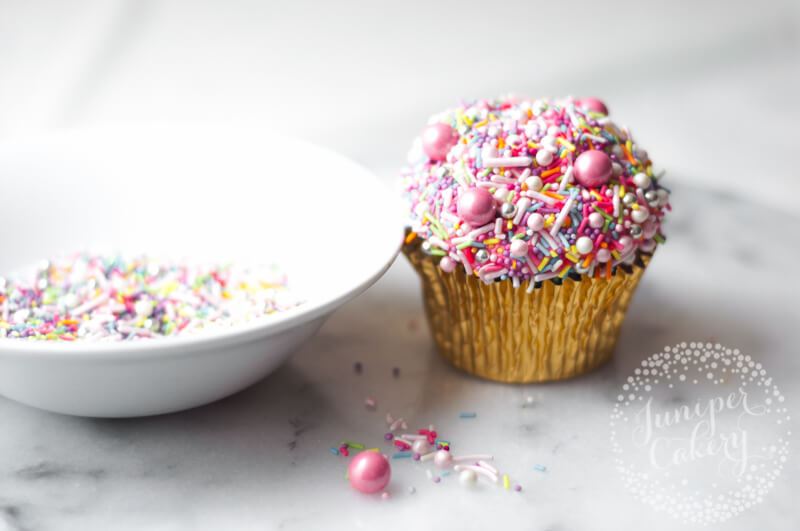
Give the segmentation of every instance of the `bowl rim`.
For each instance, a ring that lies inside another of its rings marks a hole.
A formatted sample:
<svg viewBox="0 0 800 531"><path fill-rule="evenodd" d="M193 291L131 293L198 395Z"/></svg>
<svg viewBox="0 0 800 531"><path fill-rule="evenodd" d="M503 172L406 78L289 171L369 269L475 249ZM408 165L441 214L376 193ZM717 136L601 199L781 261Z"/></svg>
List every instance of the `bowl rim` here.
<svg viewBox="0 0 800 531"><path fill-rule="evenodd" d="M165 354L189 355L227 344L248 342L278 334L329 314L338 307L362 293L384 275L399 254L404 237L402 219L396 219L397 234L394 240L388 234L382 246L373 247L374 263L369 266L370 273L356 284L333 289L319 298L312 298L294 307L244 323L235 324L228 328L184 336L161 337L134 341L82 342L58 342L0 338L0 357L34 356L38 359L53 357L87 358L95 359L99 356L117 356L108 360L138 357L161 356ZM386 193L385 200L399 205L399 199L392 195L390 187L367 168L330 148L268 129L247 126L237 127L223 126L226 130L279 136L283 141L301 146L310 152L317 152L351 167L355 171L346 173L350 177L370 180ZM0 143L0 151L17 148L62 141L73 141L77 138L123 130L117 127L90 126L63 129ZM396 210L391 208L381 209L384 219L379 224L389 226ZM158 130L181 129L180 125L155 124L148 127ZM147 126L134 126L139 130L149 130ZM124 358L119 354L129 354Z"/></svg>

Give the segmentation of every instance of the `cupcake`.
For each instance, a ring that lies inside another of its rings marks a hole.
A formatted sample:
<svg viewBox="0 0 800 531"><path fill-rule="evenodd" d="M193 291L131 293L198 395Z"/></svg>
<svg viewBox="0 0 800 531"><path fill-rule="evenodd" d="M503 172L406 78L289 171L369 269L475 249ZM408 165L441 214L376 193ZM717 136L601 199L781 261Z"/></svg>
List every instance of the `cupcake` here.
<svg viewBox="0 0 800 531"><path fill-rule="evenodd" d="M665 241L660 227L666 211L670 209L668 189L663 188L646 151L634 141L628 128L614 124L603 102L595 98L552 100L505 99L472 101L433 116L411 148L408 164L401 176L408 207L408 229L403 251L421 278L426 315L439 352L455 366L477 376L505 382L539 382L573 377L591 370L610 359L631 297L657 246Z"/></svg>

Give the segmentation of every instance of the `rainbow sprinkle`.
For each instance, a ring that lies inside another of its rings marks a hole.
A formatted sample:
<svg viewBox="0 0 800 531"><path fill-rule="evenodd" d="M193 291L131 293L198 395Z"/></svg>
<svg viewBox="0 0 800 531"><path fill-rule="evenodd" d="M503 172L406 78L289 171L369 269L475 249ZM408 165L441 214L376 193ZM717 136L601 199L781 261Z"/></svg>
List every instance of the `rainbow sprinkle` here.
<svg viewBox="0 0 800 531"><path fill-rule="evenodd" d="M638 253L651 253L665 239L660 231L665 212L670 210L669 191L661 186L647 152L634 142L629 129L615 125L607 115L570 98L563 100L510 98L470 102L432 117L426 130L451 131L451 142L440 156L432 155L425 137L417 138L409 156L409 165L402 174L406 199L410 206L408 245L420 240L422 251L439 258L439 266L448 273L458 265L487 283L510 280L515 288L527 280L531 291L537 282L582 276L609 277L618 266L634 263ZM585 186L576 180L576 160L587 151L600 151L610 159L612 171L597 185ZM492 195L496 211L490 210L488 221L472 226L457 205L465 193L485 196L483 190Z"/></svg>
<svg viewBox="0 0 800 531"><path fill-rule="evenodd" d="M65 259L42 262L29 277L21 279L0 277L0 338L63 341L112 341L184 335L212 329L217 330L243 323L292 308L301 303L288 289L286 277L273 267L245 269L232 266L192 266L180 263L162 262L144 257L127 258L121 255L97 255L82 253Z"/></svg>

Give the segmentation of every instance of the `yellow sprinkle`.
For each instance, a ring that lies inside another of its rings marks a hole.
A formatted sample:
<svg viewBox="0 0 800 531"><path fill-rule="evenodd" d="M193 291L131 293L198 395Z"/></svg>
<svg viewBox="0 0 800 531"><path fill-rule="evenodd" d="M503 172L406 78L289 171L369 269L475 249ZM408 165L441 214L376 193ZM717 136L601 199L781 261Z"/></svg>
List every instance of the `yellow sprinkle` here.
<svg viewBox="0 0 800 531"><path fill-rule="evenodd" d="M495 238L490 238L492 239L487 239L482 242L486 245L493 245L498 243L499 241L499 239Z"/></svg>
<svg viewBox="0 0 800 531"><path fill-rule="evenodd" d="M604 201L604 199L596 190L592 189L591 191L590 189L590 194L594 196L598 201Z"/></svg>
<svg viewBox="0 0 800 531"><path fill-rule="evenodd" d="M611 252L613 257L616 259L619 259L621 255L620 254L617 250L612 250Z"/></svg>
<svg viewBox="0 0 800 531"><path fill-rule="evenodd" d="M539 147L539 145L534 142L530 141L527 144L529 148L534 149L538 149Z"/></svg>
<svg viewBox="0 0 800 531"><path fill-rule="evenodd" d="M564 278L567 274L570 269L568 266L563 268L559 275L560 278Z"/></svg>
<svg viewBox="0 0 800 531"><path fill-rule="evenodd" d="M579 259L578 257L571 253L565 253L565 257L574 263L578 263Z"/></svg>
<svg viewBox="0 0 800 531"><path fill-rule="evenodd" d="M638 203L634 203L631 207L633 210L637 210L639 209L639 205Z"/></svg>
<svg viewBox="0 0 800 531"><path fill-rule="evenodd" d="M549 263L550 259L550 257L544 257L538 266L538 270L541 271L543 270L545 266Z"/></svg>
<svg viewBox="0 0 800 531"><path fill-rule="evenodd" d="M227 290L223 290L221 294L224 299L231 299L232 297L231 293Z"/></svg>
<svg viewBox="0 0 800 531"><path fill-rule="evenodd" d="M510 480L508 475L504 473L503 478L503 485L505 490L509 490L510 488Z"/></svg>
<svg viewBox="0 0 800 531"><path fill-rule="evenodd" d="M509 219L507 223L507 229L510 230L512 229L513 225L513 223L511 219Z"/></svg>
<svg viewBox="0 0 800 531"><path fill-rule="evenodd" d="M517 266L517 262L515 258L513 261L512 259L512 269L515 269Z"/></svg>
<svg viewBox="0 0 800 531"><path fill-rule="evenodd" d="M488 120L485 119L479 122L474 125L475 128L479 128L487 125L488 124Z"/></svg>
<svg viewBox="0 0 800 531"><path fill-rule="evenodd" d="M574 152L577 148L571 143L562 137L558 137L557 141L562 145L566 147L569 151Z"/></svg>

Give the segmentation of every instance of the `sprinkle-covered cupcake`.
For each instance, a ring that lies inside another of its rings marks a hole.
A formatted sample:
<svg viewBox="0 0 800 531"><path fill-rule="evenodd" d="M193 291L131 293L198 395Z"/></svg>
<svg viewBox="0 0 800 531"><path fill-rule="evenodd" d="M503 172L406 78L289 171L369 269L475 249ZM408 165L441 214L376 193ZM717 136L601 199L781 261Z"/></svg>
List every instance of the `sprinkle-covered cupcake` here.
<svg viewBox="0 0 800 531"><path fill-rule="evenodd" d="M631 296L656 246L664 241L660 225L669 206L669 191L662 187L647 152L634 141L629 130L612 122L605 104L597 99L508 99L474 101L433 116L413 145L402 180L409 207L408 230L404 252L421 276L427 316L439 351L457 367L489 379L512 382L531 382L567 378L589 371L610 358Z"/></svg>

